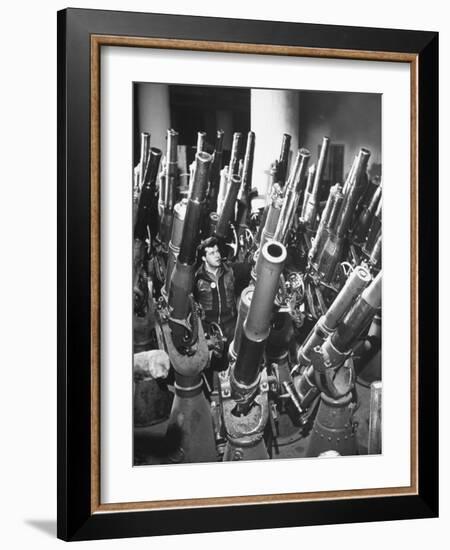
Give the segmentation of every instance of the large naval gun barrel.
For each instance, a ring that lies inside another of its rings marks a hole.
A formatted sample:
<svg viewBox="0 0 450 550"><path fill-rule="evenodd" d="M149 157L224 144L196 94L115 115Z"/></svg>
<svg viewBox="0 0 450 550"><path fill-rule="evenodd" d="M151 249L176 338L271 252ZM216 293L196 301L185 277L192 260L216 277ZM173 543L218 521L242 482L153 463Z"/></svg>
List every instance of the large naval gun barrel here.
<svg viewBox="0 0 450 550"><path fill-rule="evenodd" d="M208 153L202 152L196 154L196 159L191 189L186 208L183 232L176 265L171 278L168 301L171 312L171 328L175 346L179 349L184 347L185 333L185 324L191 309L191 295L197 248L200 242L200 229L202 221L203 210L208 183L209 171L212 158Z"/></svg>
<svg viewBox="0 0 450 550"><path fill-rule="evenodd" d="M288 236L298 204L300 187L306 173L310 156L310 152L304 148L298 150L295 162L290 174L289 179L285 187L284 199L277 225L274 237L275 240L284 243Z"/></svg>
<svg viewBox="0 0 450 550"><path fill-rule="evenodd" d="M259 382L259 378L266 341L270 332L275 297L278 289L280 276L283 269L287 254L283 244L275 241L267 241L261 249L258 264L257 280L247 315L242 327L236 327L237 333L239 330L239 346L235 351L237 355L235 363L232 367L231 386L233 398L238 402L246 401L252 394Z"/></svg>

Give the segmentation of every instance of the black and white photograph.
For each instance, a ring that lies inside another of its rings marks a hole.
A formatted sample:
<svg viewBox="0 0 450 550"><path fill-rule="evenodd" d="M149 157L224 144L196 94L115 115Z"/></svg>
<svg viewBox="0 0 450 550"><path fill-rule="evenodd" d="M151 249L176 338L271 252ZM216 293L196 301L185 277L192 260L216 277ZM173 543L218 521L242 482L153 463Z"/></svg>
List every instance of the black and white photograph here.
<svg viewBox="0 0 450 550"><path fill-rule="evenodd" d="M133 164L130 168L130 206L133 211L133 277L132 300L133 466L169 464L377 455L382 453L382 171L382 94L368 93L250 88L133 82Z"/></svg>

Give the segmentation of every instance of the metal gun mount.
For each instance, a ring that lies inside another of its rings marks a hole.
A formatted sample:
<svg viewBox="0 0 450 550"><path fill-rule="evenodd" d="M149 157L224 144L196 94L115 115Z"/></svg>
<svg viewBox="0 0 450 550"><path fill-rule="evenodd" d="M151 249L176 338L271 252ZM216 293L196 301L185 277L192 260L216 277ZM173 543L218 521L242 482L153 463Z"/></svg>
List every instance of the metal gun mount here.
<svg viewBox="0 0 450 550"><path fill-rule="evenodd" d="M220 373L219 378L220 390L219 394L223 418L223 424L227 434L228 445L223 459L232 461L245 459L260 458L259 453L261 452L260 445L265 446L262 440L264 431L269 415L269 401L268 397L269 385L266 372L262 371L256 393L250 407L245 415L241 414L235 401L232 397L232 391L230 379L231 374L229 370Z"/></svg>

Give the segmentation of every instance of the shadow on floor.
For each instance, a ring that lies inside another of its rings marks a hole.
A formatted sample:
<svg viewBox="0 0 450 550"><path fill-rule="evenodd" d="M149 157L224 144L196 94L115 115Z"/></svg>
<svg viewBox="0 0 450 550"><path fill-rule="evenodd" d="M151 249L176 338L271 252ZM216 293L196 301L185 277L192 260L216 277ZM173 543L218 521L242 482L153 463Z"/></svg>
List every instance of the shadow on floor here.
<svg viewBox="0 0 450 550"><path fill-rule="evenodd" d="M56 520L26 519L25 523L50 536L56 538Z"/></svg>

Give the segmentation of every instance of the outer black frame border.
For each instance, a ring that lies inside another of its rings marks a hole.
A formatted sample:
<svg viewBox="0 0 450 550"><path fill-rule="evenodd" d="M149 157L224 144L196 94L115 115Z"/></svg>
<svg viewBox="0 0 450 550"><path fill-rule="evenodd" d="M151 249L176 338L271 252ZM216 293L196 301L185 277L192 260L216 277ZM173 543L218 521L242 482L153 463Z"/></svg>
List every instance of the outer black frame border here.
<svg viewBox="0 0 450 550"><path fill-rule="evenodd" d="M69 9L58 12L58 359L58 509L57 536L65 540L81 540L311 525L436 517L438 513L438 33L430 32L185 16L79 9ZM90 403L91 397L90 284L90 34L198 40L356 50L413 53L419 56L418 89L418 115L419 321L419 365L418 374L419 396L419 495L301 502L91 514L91 482Z"/></svg>

